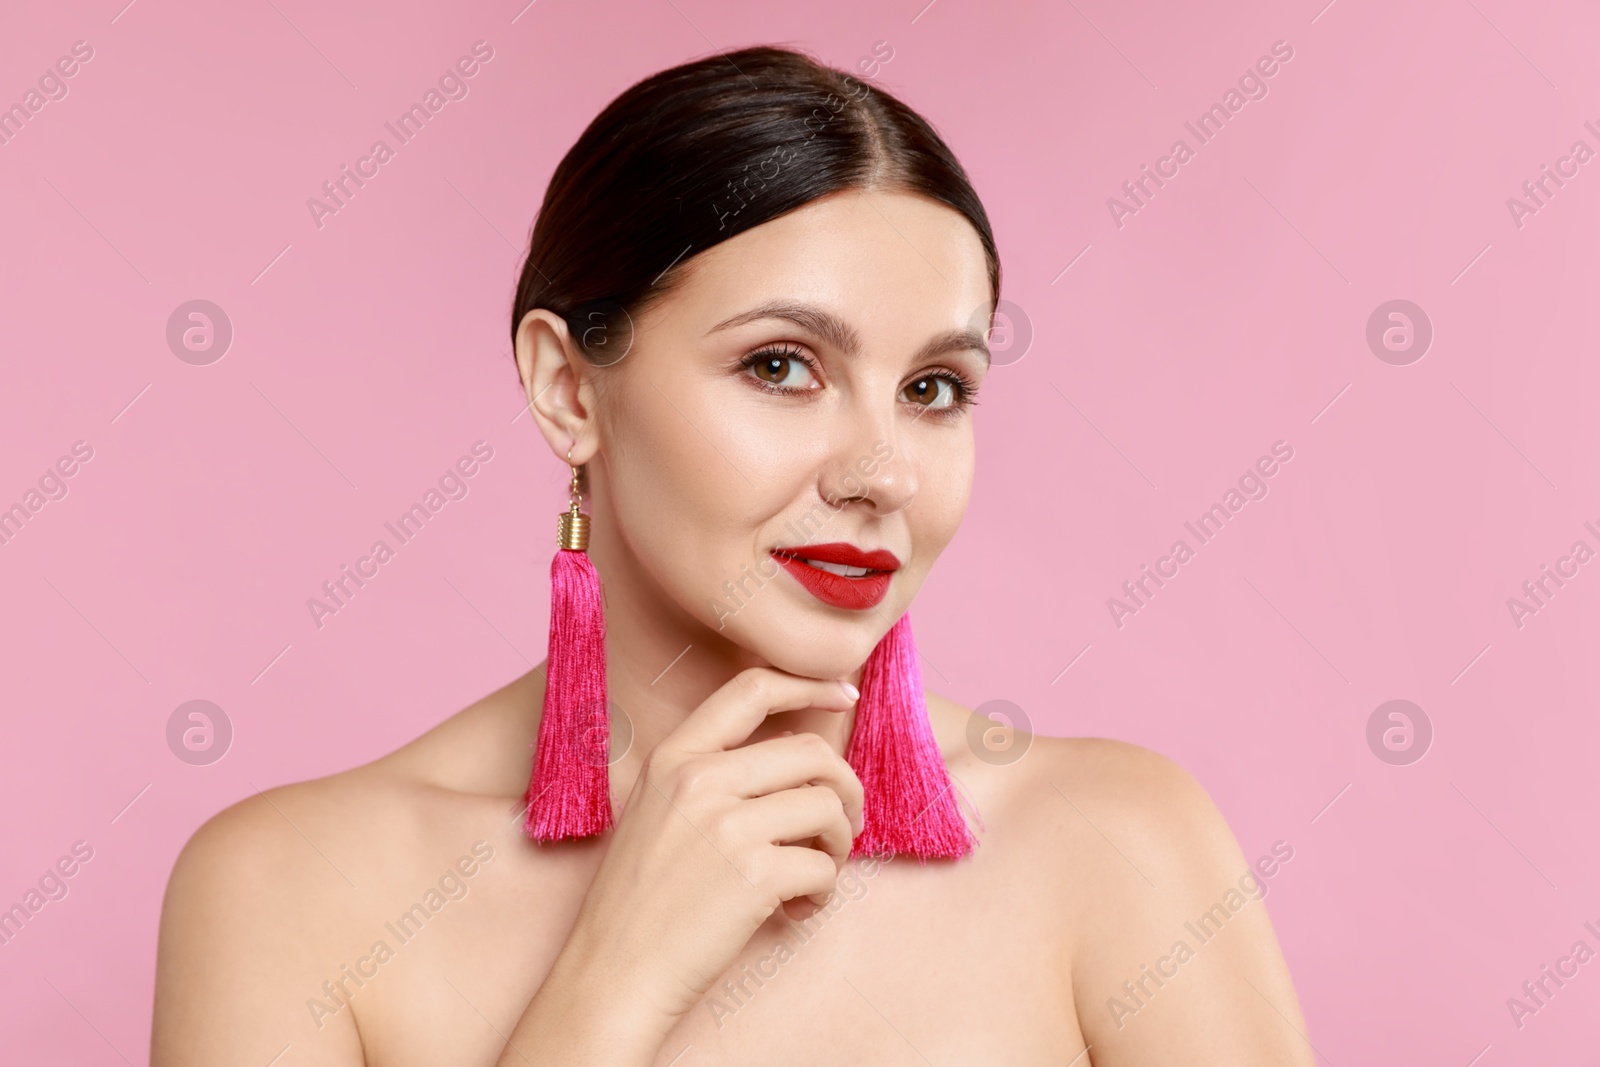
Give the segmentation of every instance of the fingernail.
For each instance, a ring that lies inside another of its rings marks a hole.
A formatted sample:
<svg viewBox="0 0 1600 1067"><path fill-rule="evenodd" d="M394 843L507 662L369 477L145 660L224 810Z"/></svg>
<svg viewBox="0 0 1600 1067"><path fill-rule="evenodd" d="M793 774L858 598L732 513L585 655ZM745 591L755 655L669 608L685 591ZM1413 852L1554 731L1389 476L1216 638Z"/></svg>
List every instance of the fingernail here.
<svg viewBox="0 0 1600 1067"><path fill-rule="evenodd" d="M855 686L848 682L841 680L840 684L844 690L849 699L853 702L858 701L860 694L859 690Z"/></svg>

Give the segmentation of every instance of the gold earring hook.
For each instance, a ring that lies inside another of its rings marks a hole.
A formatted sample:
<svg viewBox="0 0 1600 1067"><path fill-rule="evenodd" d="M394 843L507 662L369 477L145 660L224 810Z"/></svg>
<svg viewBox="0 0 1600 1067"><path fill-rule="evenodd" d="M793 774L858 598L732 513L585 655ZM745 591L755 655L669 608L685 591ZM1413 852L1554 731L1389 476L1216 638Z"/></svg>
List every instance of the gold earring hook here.
<svg viewBox="0 0 1600 1067"><path fill-rule="evenodd" d="M581 512L580 474L577 466L571 463L572 447L568 448L566 458L572 473L569 488L569 510L558 516L558 545L560 549L581 551L586 550L589 538L590 517Z"/></svg>

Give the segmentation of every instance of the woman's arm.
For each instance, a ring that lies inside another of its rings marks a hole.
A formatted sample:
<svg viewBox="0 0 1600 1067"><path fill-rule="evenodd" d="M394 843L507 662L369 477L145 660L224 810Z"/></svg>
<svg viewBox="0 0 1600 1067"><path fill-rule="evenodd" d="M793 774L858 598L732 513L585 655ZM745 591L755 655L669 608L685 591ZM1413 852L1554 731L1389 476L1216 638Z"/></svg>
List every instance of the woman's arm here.
<svg viewBox="0 0 1600 1067"><path fill-rule="evenodd" d="M1315 1061L1288 971L1262 898L1293 873L1293 841L1282 840L1247 861L1216 806L1193 778L1170 760L1136 746L1092 740L1085 758L1074 761L1075 777L1057 773L1055 781L1075 830L1070 839L1080 855L1067 874L1081 882L1072 890L1078 911L1072 957L1074 998L1093 1067L1182 1062L1197 1067L1312 1067Z"/></svg>

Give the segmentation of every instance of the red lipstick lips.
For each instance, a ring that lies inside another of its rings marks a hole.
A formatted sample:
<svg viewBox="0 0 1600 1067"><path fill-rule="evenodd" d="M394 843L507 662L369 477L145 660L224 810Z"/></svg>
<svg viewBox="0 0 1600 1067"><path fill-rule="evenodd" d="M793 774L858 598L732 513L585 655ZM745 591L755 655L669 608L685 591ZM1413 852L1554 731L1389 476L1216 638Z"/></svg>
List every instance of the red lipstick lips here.
<svg viewBox="0 0 1600 1067"><path fill-rule="evenodd" d="M849 610L865 610L876 606L886 595L893 573L902 564L894 554L886 550L864 551L848 543L827 543L771 550L771 555L782 567L816 598L832 606Z"/></svg>

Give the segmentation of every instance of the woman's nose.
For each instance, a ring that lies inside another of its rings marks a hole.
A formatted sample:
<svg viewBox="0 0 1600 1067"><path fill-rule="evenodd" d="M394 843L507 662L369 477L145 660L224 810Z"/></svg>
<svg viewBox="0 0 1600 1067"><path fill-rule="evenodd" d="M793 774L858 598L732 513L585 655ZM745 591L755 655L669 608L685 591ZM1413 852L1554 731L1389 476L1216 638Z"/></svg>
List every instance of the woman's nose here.
<svg viewBox="0 0 1600 1067"><path fill-rule="evenodd" d="M890 514L907 506L917 493L918 477L913 460L890 426L875 421L859 433L853 434L835 451L822 475L819 488L822 497L837 508L853 502L863 504L877 514Z"/></svg>

